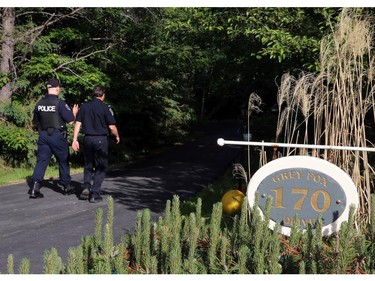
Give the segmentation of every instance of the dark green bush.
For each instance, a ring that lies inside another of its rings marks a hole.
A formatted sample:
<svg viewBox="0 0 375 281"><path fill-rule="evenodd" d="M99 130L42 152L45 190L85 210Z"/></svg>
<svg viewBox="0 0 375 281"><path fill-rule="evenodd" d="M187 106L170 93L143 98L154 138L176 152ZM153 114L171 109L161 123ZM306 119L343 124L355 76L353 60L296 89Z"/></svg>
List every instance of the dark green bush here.
<svg viewBox="0 0 375 281"><path fill-rule="evenodd" d="M35 158L37 133L32 130L32 113L33 107L29 105L27 106L16 102L0 103L0 157L5 163L7 165L14 167L32 167L35 163Z"/></svg>
<svg viewBox="0 0 375 281"><path fill-rule="evenodd" d="M0 158L2 158L6 164L15 167L32 167L35 163L35 156L36 148L37 134L31 130L26 130L22 128L17 127L7 122L0 120Z"/></svg>
<svg viewBox="0 0 375 281"><path fill-rule="evenodd" d="M0 107L0 115L4 118L9 122L19 127L30 127L32 118L32 112L33 108L30 106L26 106L21 104L17 102L13 102L11 103L2 103Z"/></svg>

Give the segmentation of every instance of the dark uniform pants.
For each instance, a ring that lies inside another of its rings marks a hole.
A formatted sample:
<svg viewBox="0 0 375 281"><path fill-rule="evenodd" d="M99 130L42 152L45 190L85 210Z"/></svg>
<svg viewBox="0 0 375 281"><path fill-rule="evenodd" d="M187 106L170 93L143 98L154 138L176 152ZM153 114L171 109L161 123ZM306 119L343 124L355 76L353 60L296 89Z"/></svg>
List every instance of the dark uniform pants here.
<svg viewBox="0 0 375 281"><path fill-rule="evenodd" d="M84 138L84 160L85 164L84 169L84 183L91 183L93 180L92 189L92 193L94 197L98 197L100 194L100 189L106 175L106 171L108 164L108 143L107 136L87 136L87 134Z"/></svg>
<svg viewBox="0 0 375 281"><path fill-rule="evenodd" d="M56 130L48 135L47 131L40 131L39 138L37 143L38 147L37 152L37 162L32 176L32 180L38 182L43 180L46 169L53 154L55 156L59 166L59 174L60 182L64 185L70 183L71 180L69 162L68 164L69 152L69 145L64 135L64 133L58 130Z"/></svg>

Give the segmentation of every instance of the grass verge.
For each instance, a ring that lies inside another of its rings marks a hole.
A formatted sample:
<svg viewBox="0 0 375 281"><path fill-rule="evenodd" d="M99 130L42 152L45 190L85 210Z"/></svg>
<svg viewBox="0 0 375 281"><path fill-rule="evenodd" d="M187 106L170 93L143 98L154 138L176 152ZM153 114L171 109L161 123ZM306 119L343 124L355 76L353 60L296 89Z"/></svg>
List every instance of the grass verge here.
<svg viewBox="0 0 375 281"><path fill-rule="evenodd" d="M26 182L31 176L33 172L33 169L27 168L29 169L23 168L12 168L8 167L4 169L0 169L0 187L2 186L15 184L22 183ZM58 167L53 166L49 166L46 171L45 176L45 178L54 178L58 177L59 174ZM81 173L83 172L83 168L81 167L77 168L73 167L71 167L71 174Z"/></svg>

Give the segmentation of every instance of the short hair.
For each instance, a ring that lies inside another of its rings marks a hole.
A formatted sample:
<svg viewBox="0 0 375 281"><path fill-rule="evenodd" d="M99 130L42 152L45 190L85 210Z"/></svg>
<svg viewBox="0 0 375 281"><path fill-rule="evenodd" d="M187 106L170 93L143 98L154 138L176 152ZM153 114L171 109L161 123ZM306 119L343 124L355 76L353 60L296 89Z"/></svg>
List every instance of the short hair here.
<svg viewBox="0 0 375 281"><path fill-rule="evenodd" d="M93 90L93 96L96 97L102 97L105 93L105 88L102 86L95 86Z"/></svg>

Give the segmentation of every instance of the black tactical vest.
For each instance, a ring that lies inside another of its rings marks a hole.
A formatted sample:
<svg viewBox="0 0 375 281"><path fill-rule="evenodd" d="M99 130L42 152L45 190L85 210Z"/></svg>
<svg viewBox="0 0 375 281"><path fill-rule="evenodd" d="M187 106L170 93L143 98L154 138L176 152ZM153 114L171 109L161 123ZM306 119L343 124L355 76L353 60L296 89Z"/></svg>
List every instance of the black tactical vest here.
<svg viewBox="0 0 375 281"><path fill-rule="evenodd" d="M56 98L52 99L48 98L42 98L36 105L36 111L38 115L39 125L39 130L47 130L48 128L52 128L62 130L66 130L66 126L65 123L60 115L58 111L58 105L60 101L60 99Z"/></svg>

